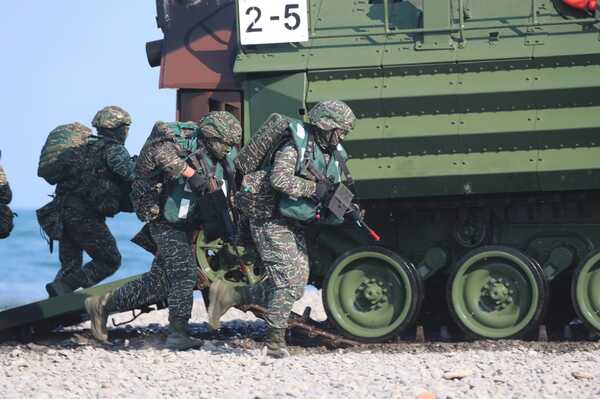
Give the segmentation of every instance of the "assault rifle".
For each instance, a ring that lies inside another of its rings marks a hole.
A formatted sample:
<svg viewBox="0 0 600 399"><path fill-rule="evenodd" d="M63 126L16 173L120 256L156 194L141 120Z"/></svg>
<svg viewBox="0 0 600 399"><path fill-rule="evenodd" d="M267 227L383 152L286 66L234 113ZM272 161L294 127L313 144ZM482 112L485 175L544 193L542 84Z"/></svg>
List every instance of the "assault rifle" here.
<svg viewBox="0 0 600 399"><path fill-rule="evenodd" d="M380 241L381 237L365 222L364 213L358 204L353 202L354 194L346 185L340 182L335 184L317 168L310 159L305 159L305 168L316 178L318 182L325 182L329 184L330 190L329 194L323 204L326 209L338 219L343 219L347 213L352 220L359 228L363 229L376 241Z"/></svg>
<svg viewBox="0 0 600 399"><path fill-rule="evenodd" d="M236 229L230 213L229 202L216 177L213 170L208 166L208 162L204 159L204 154L197 154L200 156L195 156L191 158L193 164L198 162L202 165L202 169L207 172L208 189L206 193L200 197L200 202L206 207L202 214L203 228L205 232L205 237L208 243L217 238L221 238L227 242L235 242ZM197 170L199 165L195 165Z"/></svg>

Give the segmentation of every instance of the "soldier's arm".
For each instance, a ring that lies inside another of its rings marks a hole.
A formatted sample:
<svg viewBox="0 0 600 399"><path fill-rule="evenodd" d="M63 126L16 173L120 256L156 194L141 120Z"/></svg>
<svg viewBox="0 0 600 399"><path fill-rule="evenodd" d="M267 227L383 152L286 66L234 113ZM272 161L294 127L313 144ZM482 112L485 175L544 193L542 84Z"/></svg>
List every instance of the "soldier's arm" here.
<svg viewBox="0 0 600 399"><path fill-rule="evenodd" d="M8 183L6 175L2 167L0 165L0 204L6 205L10 203L12 199L12 192Z"/></svg>
<svg viewBox="0 0 600 399"><path fill-rule="evenodd" d="M175 179L181 177L179 176L189 177L194 174L194 170L181 158L179 146L172 142L164 142L157 146L153 159L156 166L161 170L166 173L170 179Z"/></svg>
<svg viewBox="0 0 600 399"><path fill-rule="evenodd" d="M124 181L131 182L134 180L134 169L135 165L127 149L122 145L112 145L107 149L106 156L106 161L108 166L112 172L114 174Z"/></svg>
<svg viewBox="0 0 600 399"><path fill-rule="evenodd" d="M292 197L301 198L309 198L314 194L316 186L315 182L303 178L295 175L296 171L296 166L298 155L296 148L293 145L289 144L282 148L276 153L270 180L272 187L276 190L286 194Z"/></svg>

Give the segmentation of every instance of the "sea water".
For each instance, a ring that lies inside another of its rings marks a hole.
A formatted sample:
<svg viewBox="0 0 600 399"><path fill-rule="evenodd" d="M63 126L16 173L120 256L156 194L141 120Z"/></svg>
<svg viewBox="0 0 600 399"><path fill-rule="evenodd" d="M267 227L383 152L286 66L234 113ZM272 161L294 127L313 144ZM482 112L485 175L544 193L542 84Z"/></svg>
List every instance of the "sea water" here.
<svg viewBox="0 0 600 399"><path fill-rule="evenodd" d="M58 242L54 243L54 251L51 255L48 245L41 236L39 227L34 210L14 210L19 215L15 219L15 227L9 238L0 241L0 309L20 305L47 298L45 284L53 280L60 266L58 258ZM122 256L122 265L116 273L104 281L108 282L148 271L153 258L151 254L129 241L141 229L142 224L134 214L120 214L115 217L107 219L109 227L115 237ZM84 262L90 261L86 254Z"/></svg>

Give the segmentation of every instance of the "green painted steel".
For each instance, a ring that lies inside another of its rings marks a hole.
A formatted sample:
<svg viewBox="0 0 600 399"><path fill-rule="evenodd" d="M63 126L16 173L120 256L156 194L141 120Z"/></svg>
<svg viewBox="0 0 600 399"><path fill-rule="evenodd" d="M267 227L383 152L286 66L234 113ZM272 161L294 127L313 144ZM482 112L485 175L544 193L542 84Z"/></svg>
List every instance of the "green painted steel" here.
<svg viewBox="0 0 600 399"><path fill-rule="evenodd" d="M600 251L597 250L589 255L582 263L573 276L572 287L572 297L574 306L581 319L595 331L600 333Z"/></svg>
<svg viewBox="0 0 600 399"><path fill-rule="evenodd" d="M346 101L360 118L345 144L361 204L367 211L368 222L382 235L381 245L403 256L391 255L397 264L418 265L417 273L437 288L456 272L447 266L487 245L501 244L507 254L490 269L505 279L514 279L523 294L516 303L523 309L535 308L537 292L541 308L547 299L545 291L535 292L535 285L546 287L543 277L561 283L579 259L589 258L600 245L600 94L600 14L563 16L554 6L554 0L402 0L358 0L347 4L334 0L309 0L309 38L308 42L238 46L231 67L235 76L225 90L241 90L243 105L242 116L246 141L273 111L301 120L318 101L334 99ZM311 283L326 290L328 285L345 292L342 296L329 293L332 307L341 310L364 281L355 276L362 270L384 269L395 287L387 321L380 313L350 311L345 318L333 319L347 335L359 334L363 338L376 340L393 331L406 305L406 281L391 263L380 259L365 263L340 257L370 243L368 237L351 225L338 228L309 228L308 240L311 257ZM484 284L488 300L502 303L510 298L501 283L487 287L485 272L475 273L476 264L463 270L457 284L467 295L458 307L472 306L476 313L457 323L476 323L466 329L476 335L491 337L516 336L540 320L541 313L517 315L514 304L488 314L475 306ZM197 68L199 62L212 67L214 50L192 52L190 48L204 48L195 23L189 20L195 9L170 14L177 29L165 29L162 77ZM0 330L48 321L54 323L81 320L85 291L0 313ZM596 268L580 266L573 284L575 307L586 323L596 329L592 315L598 310ZM207 91L222 90L220 83L205 83L199 73L197 79L181 79L182 101L198 101ZM210 278L247 279L232 262L205 269ZM218 264L209 253L211 243L196 246L200 265ZM571 317L572 309L559 302L548 316ZM431 290L428 300L443 304L445 294ZM232 17L235 7L223 5L218 18ZM367 284L362 297L379 296L377 287ZM423 296L422 286L414 285L413 298ZM179 104L180 109L198 109L196 103ZM552 295L569 295L560 289ZM223 60L219 68L231 64Z"/></svg>
<svg viewBox="0 0 600 399"><path fill-rule="evenodd" d="M425 280L430 277L438 271L442 269L448 265L449 256L446 250L442 248L436 247L430 247L426 252L423 257L422 261L417 266L417 270L422 279Z"/></svg>
<svg viewBox="0 0 600 399"><path fill-rule="evenodd" d="M541 191L557 191L600 188L600 146L595 135L600 126L600 64L600 43L595 19L567 20L557 13L550 0L497 2L448 0L437 2L409 1L371 1L356 7L341 7L334 1L311 1L311 38L305 43L254 46L244 49L235 60L235 71L243 77L245 94L254 96L253 82L260 82L261 97L249 109L252 132L268 111L283 112L285 98L305 99L306 105L296 108L305 109L322 100L334 98L346 101L360 118L346 145L352 157L350 167L355 170L359 190L363 198L397 198ZM286 86L285 96L277 95L281 75L270 93L270 75L277 72L291 77L306 74L307 85ZM298 116L297 109L292 109L292 116Z"/></svg>
<svg viewBox="0 0 600 399"><path fill-rule="evenodd" d="M412 324L419 309L422 295L419 277L414 268L392 252L381 248L368 247L357 249L341 256L331 269L324 283L323 302L328 315L345 334L363 341L379 341L393 336Z"/></svg>
<svg viewBox="0 0 600 399"><path fill-rule="evenodd" d="M244 83L245 96L251 82L261 82L260 91L268 92L271 76L304 76L304 86L296 85L284 95L304 102L295 117L318 102L334 98L347 102L359 117L354 130L345 143L360 199L367 210L367 218L383 236L382 245L399 253L415 265L424 279L443 280L451 271L448 266L472 250L491 244L502 244L510 250L520 249L542 266L547 280L561 281L574 264L600 245L600 220L593 211L600 205L600 47L599 16L563 16L551 0L509 0L498 2L479 0L406 1L372 0L344 8L332 0L310 0L310 38L309 42L241 47L233 69ZM321 287L334 259L350 248L343 239L327 232L311 250L311 282ZM279 94L261 96L254 109L279 111ZM526 318L505 329L497 336L517 336ZM247 127L254 128L268 111L260 111L256 120L250 107ZM507 316L499 313L486 323L508 322ZM573 311L559 305L548 317L555 316ZM506 275L517 279L517 269L506 269ZM524 277L521 289L533 283ZM479 334L487 337L494 334L480 329Z"/></svg>
<svg viewBox="0 0 600 399"><path fill-rule="evenodd" d="M535 286L544 286L552 279L554 296L565 297L564 282L579 259L583 259L600 246L600 141L597 136L600 130L600 15L563 15L552 0L439 0L370 0L343 4L333 0L310 0L310 37L307 42L240 46L234 62L234 73L241 83L244 99L245 134L251 134L272 111L301 119L309 108L324 100L341 99L350 105L359 119L344 145L350 156L349 165L356 181L356 189L369 222L383 237L381 245L403 256L433 288L443 286L455 271L449 267L471 252L496 243L522 262L505 257L502 277L519 281L519 289L532 300L529 306L539 310L547 300L545 289L540 290L537 306ZM332 270L345 262L340 256L370 242L346 225L343 231L312 229L308 236L311 258L311 283L324 288L347 280L331 282ZM479 309L471 322L486 323L482 327L464 328L477 336L516 337L541 320L541 313L519 315L516 306L528 307L524 295L513 308L488 314ZM572 320L574 311L559 300L548 315L550 324L554 318ZM438 289L427 292L438 313L446 311L439 304L449 300ZM459 281L477 286L485 283L468 269ZM333 319L349 336L358 316L351 320ZM481 298L476 289L468 285L464 307ZM491 294L507 299L503 286L488 287Z"/></svg>
<svg viewBox="0 0 600 399"><path fill-rule="evenodd" d="M299 111L304 109L304 93L306 89L306 73L295 73L293 74L279 74L275 76L255 76L257 77L248 76L244 81L244 130L246 135L256 131L272 112L276 112L286 115L298 115ZM249 136L247 136L245 141L249 141ZM273 101L277 101L275 107Z"/></svg>
<svg viewBox="0 0 600 399"><path fill-rule="evenodd" d="M83 303L88 296L101 295L140 277L141 275L131 277L119 280L109 284L105 284L68 294L5 310L0 313L0 332L4 332L11 329L16 329L29 326L42 325L50 327L55 327L59 325L66 326L78 324L86 318L86 311Z"/></svg>
<svg viewBox="0 0 600 399"><path fill-rule="evenodd" d="M449 304L460 326L473 335L486 338L502 338L519 337L535 326L543 307L545 292L540 270L535 268L532 262L518 252L505 250L500 247L487 247L475 251L467 255L458 263L457 268L449 282Z"/></svg>
<svg viewBox="0 0 600 399"><path fill-rule="evenodd" d="M558 247L555 247L551 252L546 261L543 265L544 275L547 280L552 280L558 276L562 271L567 269L572 266L575 259L575 253L569 248L562 246Z"/></svg>

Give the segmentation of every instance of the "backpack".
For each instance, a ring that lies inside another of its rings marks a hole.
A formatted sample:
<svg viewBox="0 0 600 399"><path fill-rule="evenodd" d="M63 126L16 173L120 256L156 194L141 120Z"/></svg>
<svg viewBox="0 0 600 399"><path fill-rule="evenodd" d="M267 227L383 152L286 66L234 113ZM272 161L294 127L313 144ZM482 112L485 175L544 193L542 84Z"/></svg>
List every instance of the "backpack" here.
<svg viewBox="0 0 600 399"><path fill-rule="evenodd" d="M140 153L136 166L137 174L137 178L133 181L129 197L131 203L134 211L139 219L144 222L150 222L155 220L161 215L161 194L166 187L162 187L168 182L162 182L161 172L156 170L150 170L147 168L155 166L143 162L147 151L152 151L153 147L163 142L175 142L181 144L176 137L185 137L194 138L182 144L193 146L195 141L197 124L193 122L176 122L172 123L156 122Z"/></svg>
<svg viewBox="0 0 600 399"><path fill-rule="evenodd" d="M273 153L278 147L284 139L290 136L290 132L288 128L293 119L289 118L280 114L275 113L270 115L253 136L248 144L242 148L235 161L235 165L238 171L243 175L258 171L262 167L264 162L269 159L268 155Z"/></svg>
<svg viewBox="0 0 600 399"><path fill-rule="evenodd" d="M242 215L249 218L263 219L271 217L276 208L277 198L271 187L269 180L270 161L274 153L284 140L290 136L289 126L293 120L280 114L275 113L270 115L253 136L248 144L242 148L235 161L235 167L243 176L240 190L235 194L235 206Z"/></svg>
<svg viewBox="0 0 600 399"><path fill-rule="evenodd" d="M7 238L10 234L14 227L13 219L15 215L9 207L5 205L0 204L0 239Z"/></svg>
<svg viewBox="0 0 600 399"><path fill-rule="evenodd" d="M67 150L78 148L87 143L92 135L92 130L82 124L77 122L59 126L50 132L41 152L38 165L38 176L44 178L50 185L54 185L64 180L69 177L70 168L67 161L63 155Z"/></svg>

